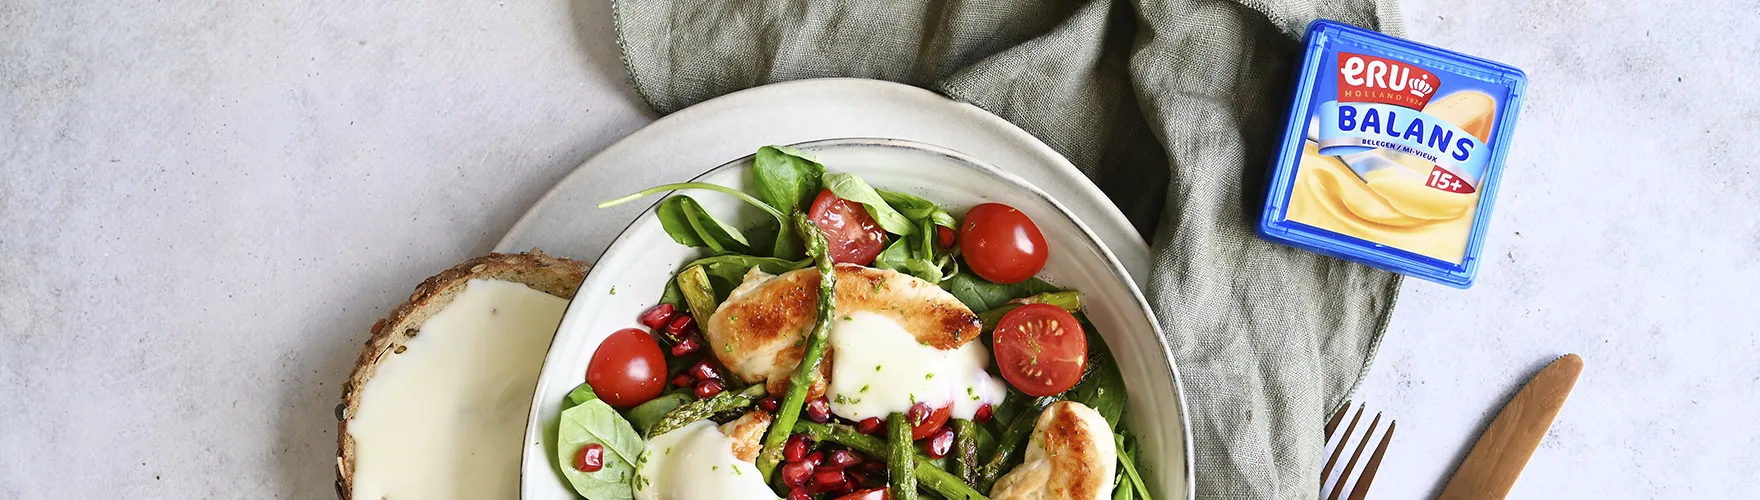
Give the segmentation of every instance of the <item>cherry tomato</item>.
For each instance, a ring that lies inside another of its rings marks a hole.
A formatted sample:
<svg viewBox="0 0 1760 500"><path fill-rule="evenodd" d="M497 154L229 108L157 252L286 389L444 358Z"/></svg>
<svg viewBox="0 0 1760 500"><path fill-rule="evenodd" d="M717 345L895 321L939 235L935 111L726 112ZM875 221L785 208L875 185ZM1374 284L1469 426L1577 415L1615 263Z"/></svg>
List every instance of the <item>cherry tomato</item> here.
<svg viewBox="0 0 1760 500"><path fill-rule="evenodd" d="M852 202L837 197L829 190L824 190L817 197L809 209L808 216L826 236L829 252L834 262L864 265L870 264L883 249L885 234L878 224L860 203Z"/></svg>
<svg viewBox="0 0 1760 500"><path fill-rule="evenodd" d="M601 343L592 356L587 373L587 381L598 396L612 406L622 408L632 407L657 397L666 387L667 368L663 353L654 338L646 332L632 328L616 331Z"/></svg>
<svg viewBox="0 0 1760 500"><path fill-rule="evenodd" d="M882 488L860 490L838 498L837 500L889 500L887 490Z"/></svg>
<svg viewBox="0 0 1760 500"><path fill-rule="evenodd" d="M1041 232L1026 215L1009 206L996 203L986 203L969 210L959 234L960 248L971 270L980 277L1001 284L1019 283L1032 277L1043 268L1049 256L1049 249Z"/></svg>
<svg viewBox="0 0 1760 500"><path fill-rule="evenodd" d="M920 440L926 438L942 428L951 416L951 405L938 408L929 408L925 403L917 403L910 408L907 417L912 426L911 440Z"/></svg>
<svg viewBox="0 0 1760 500"><path fill-rule="evenodd" d="M1073 315L1059 307L1047 304L1028 304L1011 311L1002 317L995 328L993 340L995 355L999 370L1010 384L1028 395L1043 396L1058 394L1072 387L1079 379L1086 362L1087 345L1083 331Z"/></svg>

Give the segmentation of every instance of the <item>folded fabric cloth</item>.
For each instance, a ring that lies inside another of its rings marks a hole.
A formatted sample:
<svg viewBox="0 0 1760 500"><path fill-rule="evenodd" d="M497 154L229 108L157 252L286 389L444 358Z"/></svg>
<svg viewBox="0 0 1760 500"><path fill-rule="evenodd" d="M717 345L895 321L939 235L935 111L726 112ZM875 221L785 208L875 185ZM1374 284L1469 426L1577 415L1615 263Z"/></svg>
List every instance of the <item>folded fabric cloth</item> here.
<svg viewBox="0 0 1760 500"><path fill-rule="evenodd" d="M665 114L731 91L792 79L839 76L884 79L929 88L995 113L1029 131L1063 154L1095 182L1153 243L1154 263L1148 292L1185 378L1194 441L1198 498L1311 498L1318 490L1323 423L1361 380L1385 330L1401 280L1397 275L1261 241L1251 228L1264 197L1263 181L1288 99L1287 90L1299 58L1299 38L1310 20L1328 18L1396 34L1403 29L1394 0L1199 0L1137 1L945 0L924 2L709 0L616 0L616 23L628 70L638 92L655 110Z"/></svg>

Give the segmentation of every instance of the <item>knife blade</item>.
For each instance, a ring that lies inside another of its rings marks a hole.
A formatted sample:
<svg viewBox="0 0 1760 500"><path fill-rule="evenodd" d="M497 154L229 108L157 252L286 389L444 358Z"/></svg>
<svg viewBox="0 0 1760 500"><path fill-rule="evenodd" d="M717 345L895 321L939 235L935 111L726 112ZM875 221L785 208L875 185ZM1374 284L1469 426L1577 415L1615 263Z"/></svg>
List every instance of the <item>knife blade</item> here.
<svg viewBox="0 0 1760 500"><path fill-rule="evenodd" d="M1438 498L1442 500L1469 500L1502 499L1507 496L1526 464L1557 416L1583 369L1583 360L1577 354L1567 354L1555 360L1537 374L1507 403L1474 445Z"/></svg>

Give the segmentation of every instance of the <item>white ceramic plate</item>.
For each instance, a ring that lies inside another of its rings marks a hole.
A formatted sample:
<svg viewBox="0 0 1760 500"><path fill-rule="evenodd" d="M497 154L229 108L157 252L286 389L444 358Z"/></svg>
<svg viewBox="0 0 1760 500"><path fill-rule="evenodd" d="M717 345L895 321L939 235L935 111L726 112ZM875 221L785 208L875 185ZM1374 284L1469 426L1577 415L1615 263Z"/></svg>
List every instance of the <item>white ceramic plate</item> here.
<svg viewBox="0 0 1760 500"><path fill-rule="evenodd" d="M1116 357L1130 395L1126 420L1142 442L1143 452L1139 459L1158 498L1191 498L1189 433L1178 374L1151 310L1121 264L1082 221L1043 191L1008 173L951 150L908 141L885 139L834 139L797 145L833 171L855 173L877 187L910 192L945 205L958 216L971 206L990 201L1009 204L1031 216L1044 234L1053 253L1041 276L1058 285L1083 291L1085 309ZM567 310L542 369L527 428L523 461L522 498L529 500L576 498L556 467L553 439L562 398L583 380L591 353L606 336L621 328L637 327L636 315L657 302L669 277L682 265L707 253L672 242L652 213L652 203L611 244L598 261ZM769 217L729 197L706 193L694 196L710 211L741 227L761 224ZM695 180L744 189L749 187L750 156L705 172Z"/></svg>
<svg viewBox="0 0 1760 500"><path fill-rule="evenodd" d="M960 151L1006 170L1045 190L1086 223L1114 253L1140 287L1146 286L1149 266L1148 249L1141 236L1102 192L1061 155L1018 127L982 109L915 87L877 80L832 78L791 81L758 87L718 97L661 118L593 156L533 205L495 247L496 252L516 252L538 247L553 255L584 259L602 254L613 238L646 206L633 203L602 210L593 208L598 202L659 184L695 177L708 166L746 155L765 145L798 143L836 137L882 137L915 140Z"/></svg>

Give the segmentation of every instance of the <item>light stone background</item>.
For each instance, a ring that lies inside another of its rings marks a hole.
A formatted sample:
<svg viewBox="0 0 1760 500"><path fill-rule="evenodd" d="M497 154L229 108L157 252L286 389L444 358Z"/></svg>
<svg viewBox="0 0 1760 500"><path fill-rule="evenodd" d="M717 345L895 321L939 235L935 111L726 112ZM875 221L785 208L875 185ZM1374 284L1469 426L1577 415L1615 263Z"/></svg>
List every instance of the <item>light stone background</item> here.
<svg viewBox="0 0 1760 500"><path fill-rule="evenodd" d="M596 2L260 2L0 0L0 498L327 498L332 495L333 407L366 328L426 276L488 248L543 191L595 152L653 119L623 82L606 7ZM1760 90L1760 4L1412 0L1405 7L1412 38L1515 64L1532 78L1478 286L1467 292L1409 280L1378 360L1358 397L1401 422L1373 497L1412 498L1433 495L1494 411L1528 375L1558 354L1580 352L1589 370L1514 492L1521 498L1754 498L1760 383L1755 314L1760 311L1760 170Z"/></svg>

